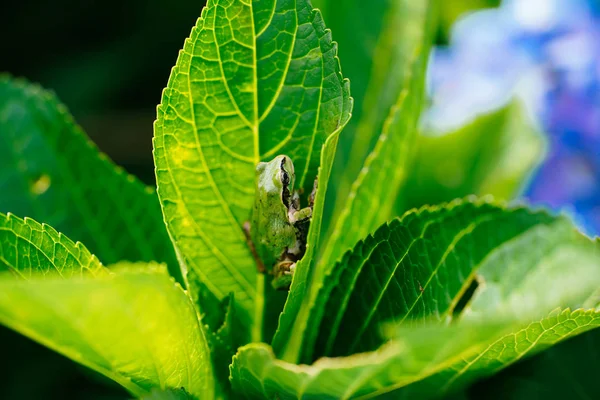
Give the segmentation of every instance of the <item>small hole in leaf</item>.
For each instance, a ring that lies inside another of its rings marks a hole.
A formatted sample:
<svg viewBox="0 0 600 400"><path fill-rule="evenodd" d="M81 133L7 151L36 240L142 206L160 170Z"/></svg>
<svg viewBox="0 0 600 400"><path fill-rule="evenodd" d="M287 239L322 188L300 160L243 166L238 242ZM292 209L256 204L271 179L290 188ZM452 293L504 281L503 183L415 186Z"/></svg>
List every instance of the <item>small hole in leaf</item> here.
<svg viewBox="0 0 600 400"><path fill-rule="evenodd" d="M51 184L51 180L49 175L43 174L42 174L34 181L32 183L30 187L30 191L34 194L36 195L40 195L46 192L49 188Z"/></svg>
<svg viewBox="0 0 600 400"><path fill-rule="evenodd" d="M475 278L471 282L469 286L459 299L453 311L453 319L459 316L468 304L472 298L475 292L479 286L479 281Z"/></svg>

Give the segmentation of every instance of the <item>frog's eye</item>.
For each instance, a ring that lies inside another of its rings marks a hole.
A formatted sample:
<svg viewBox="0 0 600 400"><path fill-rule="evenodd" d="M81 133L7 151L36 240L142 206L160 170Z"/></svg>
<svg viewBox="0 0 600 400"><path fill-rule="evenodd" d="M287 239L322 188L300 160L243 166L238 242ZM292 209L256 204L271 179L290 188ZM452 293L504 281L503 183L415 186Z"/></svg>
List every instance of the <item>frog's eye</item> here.
<svg viewBox="0 0 600 400"><path fill-rule="evenodd" d="M282 170L280 173L281 181L283 186L286 187L288 186L290 182L290 178L288 173L286 171Z"/></svg>
<svg viewBox="0 0 600 400"><path fill-rule="evenodd" d="M285 169L286 157L282 157L279 173L280 181L281 181L283 186L286 187L289 185L290 181L290 177L286 170Z"/></svg>

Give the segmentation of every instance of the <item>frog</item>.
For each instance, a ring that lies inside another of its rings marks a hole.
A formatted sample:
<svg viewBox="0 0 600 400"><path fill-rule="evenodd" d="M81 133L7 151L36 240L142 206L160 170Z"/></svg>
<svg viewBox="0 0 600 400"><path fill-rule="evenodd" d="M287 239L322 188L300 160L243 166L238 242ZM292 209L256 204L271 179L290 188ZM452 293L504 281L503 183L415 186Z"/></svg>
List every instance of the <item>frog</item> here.
<svg viewBox="0 0 600 400"><path fill-rule="evenodd" d="M267 274L273 277L271 284L276 290L289 290L296 264L303 257L306 247L306 240L308 229L312 215L312 211L315 187L309 198L309 207L300 208L300 195L298 191L294 191L295 173L292 159L286 155L278 155L270 161L259 163L256 168L256 176L255 199L250 220L243 225L249 247L255 259L259 273Z"/></svg>

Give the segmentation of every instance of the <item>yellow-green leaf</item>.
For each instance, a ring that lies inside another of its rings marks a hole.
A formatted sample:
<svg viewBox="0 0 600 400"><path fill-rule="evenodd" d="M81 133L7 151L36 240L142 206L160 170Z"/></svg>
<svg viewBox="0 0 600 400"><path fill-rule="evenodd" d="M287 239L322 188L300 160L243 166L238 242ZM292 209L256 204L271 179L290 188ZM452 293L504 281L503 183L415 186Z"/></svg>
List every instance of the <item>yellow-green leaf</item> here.
<svg viewBox="0 0 600 400"><path fill-rule="evenodd" d="M169 232L187 267L220 299L232 291L248 319L252 318L256 296L256 267L248 249L241 226L248 219L254 199L254 176L257 163L283 153L293 158L299 187L309 193L318 170L322 146L331 134L340 130L348 119L351 101L348 84L341 76L335 46L319 12L312 9L308 0L229 0L225 1L209 0L190 36L185 43L165 89L155 125L154 152L159 194Z"/></svg>
<svg viewBox="0 0 600 400"><path fill-rule="evenodd" d="M206 337L193 304L187 294L176 284L163 267L140 264L126 268L118 267L112 272L99 276L84 274L66 279L55 275L44 278L34 275L28 280L16 279L12 274L0 273L0 323L114 380L136 396L147 394L153 389L183 389L198 398L214 398L214 380Z"/></svg>

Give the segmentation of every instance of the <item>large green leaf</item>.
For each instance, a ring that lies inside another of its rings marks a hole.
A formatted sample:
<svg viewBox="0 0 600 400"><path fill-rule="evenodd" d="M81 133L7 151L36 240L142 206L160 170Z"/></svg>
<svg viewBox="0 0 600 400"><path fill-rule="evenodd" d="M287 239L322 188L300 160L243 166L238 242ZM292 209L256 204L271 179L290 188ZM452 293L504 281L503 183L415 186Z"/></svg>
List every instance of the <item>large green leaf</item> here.
<svg viewBox="0 0 600 400"><path fill-rule="evenodd" d="M315 200L312 218L307 240L306 253L302 260L298 263L283 312L279 319L279 325L273 340L274 347L284 358L294 360L297 356L297 350L302 340L302 334L295 335L291 332L303 332L305 323L309 317L311 300L314 291L316 260L315 255L322 241L322 229L321 225L328 186L339 134L336 133L328 138L321 155L321 166L319 170L320 181Z"/></svg>
<svg viewBox="0 0 600 400"><path fill-rule="evenodd" d="M402 218L382 227L344 257L324 284L319 301L326 301L319 339L323 355L347 355L362 350L371 350L380 344L379 324L390 319L401 321L432 317L442 321L451 316L460 299L476 277L483 262L512 241L529 244L543 228L549 231L549 239L558 233L567 237L563 231L572 229L568 221L556 219L544 213L534 213L522 208L510 210L485 202L459 202L450 206L437 207L409 213ZM520 259L531 261L526 255L519 255ZM550 243L562 240L562 235Z"/></svg>
<svg viewBox="0 0 600 400"><path fill-rule="evenodd" d="M85 274L67 279L54 275L45 279L33 276L28 280L16 279L10 274L0 274L0 323L116 381L137 397L155 388L182 388L199 398L212 398L214 391L214 381L206 337L193 304L185 292L169 276L164 268L145 264L134 266L114 268L115 272L95 277Z"/></svg>
<svg viewBox="0 0 600 400"><path fill-rule="evenodd" d="M120 263L107 270L81 243L75 243L49 226L29 219L22 220L12 215L0 215L0 323L118 382L133 394L140 395L154 388L179 388L183 386L191 393L202 398L213 393L214 385L206 336L196 310L187 294L169 276L162 265Z"/></svg>
<svg viewBox="0 0 600 400"><path fill-rule="evenodd" d="M352 184L348 195L337 199L336 211L340 214L333 224L333 228L319 257L319 278L320 280L343 254L393 216L395 200L411 172L409 168L417 132L417 126L424 95L424 81L435 24L432 8L427 9L428 2L419 2L424 9L419 17L420 26L415 26L413 34L414 50L407 61L404 76L405 81L396 103L391 109L381 132L374 135L377 139L377 143L365 161L358 176ZM364 148L365 144L359 144L359 148ZM360 141L362 135L355 138ZM357 158L350 164L356 164Z"/></svg>
<svg viewBox="0 0 600 400"><path fill-rule="evenodd" d="M256 297L256 267L248 249L241 226L248 219L254 198L255 165L284 152L294 160L299 188L310 191L319 166L322 145L332 133L340 130L347 120L351 106L348 82L341 77L336 47L318 12L313 10L307 0L220 0L209 0L178 59L165 89L155 125L154 151L159 193L168 229L188 268L220 299L231 291L250 319Z"/></svg>
<svg viewBox="0 0 600 400"><path fill-rule="evenodd" d="M159 261L168 263L174 275L179 276L179 267L166 231L156 193L116 166L92 144L55 96L37 86L5 76L0 76L0 191L0 212L10 212L46 222L72 238L84 242L104 263L112 263L123 260L138 261Z"/></svg>
<svg viewBox="0 0 600 400"><path fill-rule="evenodd" d="M472 194L479 195L491 194L497 198L510 199L520 192L533 170L542 161L545 151L545 140L520 103L514 102L503 108L479 117L467 125L455 131L442 135L424 134L419 137L406 187L410 189L403 192L398 198L397 213L401 214L406 210L426 204L436 204Z"/></svg>
<svg viewBox="0 0 600 400"><path fill-rule="evenodd" d="M554 224L554 219L544 214L533 214L520 208L509 213L502 208L485 202L460 202L453 205L433 208L409 213L402 218L383 226L344 257L326 278L315 301L304 338L302 361L306 362L323 355L348 355L357 351L374 349L380 344L379 323L391 319L403 320L435 316L442 320L450 315L473 280L473 273L484 258L505 242L537 225ZM493 227L501 223L505 230L495 231ZM430 299L431 303L424 303L423 299Z"/></svg>
<svg viewBox="0 0 600 400"><path fill-rule="evenodd" d="M414 328L406 327L395 333L394 339L381 347L377 351L336 358L323 358L310 365L298 365L277 360L269 346L262 344L251 344L241 347L230 368L233 387L241 397L249 398L310 399L336 399L365 398L415 399L436 398L459 387L454 379L457 374L469 371L471 380L476 375L489 374L527 355L538 351L568 337L600 326L600 314L596 311L576 311L565 310L556 312L529 324L516 320L487 321L474 324L466 323L448 327L430 325Z"/></svg>
<svg viewBox="0 0 600 400"><path fill-rule="evenodd" d="M350 195L338 201L343 210L332 235L322 235L320 246L313 246L311 250L317 249L317 253L307 253L307 258L311 258L310 275L296 278L311 281L291 288L286 309L280 320L280 327L273 343L276 353L291 362L297 361L305 327L311 317L311 308L322 283L323 277L341 255L387 219L394 205L394 199L401 186L407 173L403 168L409 158L409 152L416 133L416 125L422 100L424 74L431 41L432 16L424 11L420 21L422 25L417 29L419 33L414 35L418 40L405 73L406 85L398 97L397 103L392 109L375 148L366 161L364 168L352 187ZM333 194L331 186L328 190L328 196Z"/></svg>
<svg viewBox="0 0 600 400"><path fill-rule="evenodd" d="M231 369L234 388L248 397L311 398L338 398L371 397L388 393L390 398L426 398L461 389L475 380L490 375L527 356L545 349L562 340L600 326L600 315L595 308L598 302L597 289L600 283L600 242L590 240L576 231L567 219L521 208L507 208L483 201L463 202L410 212L402 219L384 226L350 253L336 266L319 295L314 310L324 309L324 316L313 319L321 323L315 352L311 355L306 342L302 360L308 361L321 355L348 355L344 357L320 359L310 366L276 360L271 349L264 345L251 344L240 349ZM380 337L381 322L393 321L395 327L386 329L386 337ZM480 283L469 298L468 293L474 282ZM365 349L374 351L349 355Z"/></svg>
<svg viewBox="0 0 600 400"><path fill-rule="evenodd" d="M533 355L567 339L594 329L593 334L600 325L600 312L596 310L587 310L579 309L574 311L557 309L546 317L519 327L515 325L511 332L505 330L503 334L496 336L491 336L480 344L477 351L464 354L458 359L454 359L438 371L424 379L398 389L390 393L391 398L403 398L410 399L416 397L438 397L440 393L451 393L463 388L477 379L495 374L504 368L526 357ZM453 340L451 336L446 340Z"/></svg>
<svg viewBox="0 0 600 400"><path fill-rule="evenodd" d="M506 208L484 201L462 202L410 212L401 219L384 226L346 255L327 277L312 305L307 322L302 326L304 334L298 340L291 332L287 340L300 347L299 361L309 362L322 355L336 356L374 349L381 344L379 326L382 321L408 322L424 318L433 318L441 322L453 319L453 314L461 312L461 300L468 295L470 287L477 282L483 283L475 293L473 303L466 308L470 314L486 314L491 306L503 305L509 294L520 293L528 298L537 294L555 307L572 307L571 303L553 297L561 293L572 294L568 291L554 291L526 286L525 282L543 283L548 289L562 272L551 270L565 265L565 257L578 257L570 251L588 240L575 231L568 220L551 216L543 212L532 212L523 208ZM593 283L599 268L582 263L567 277L577 283L586 273ZM507 265L501 257L511 261L516 266L506 271ZM548 260L543 254L555 257ZM524 303L520 312L526 312ZM527 248L534 244L533 251Z"/></svg>

